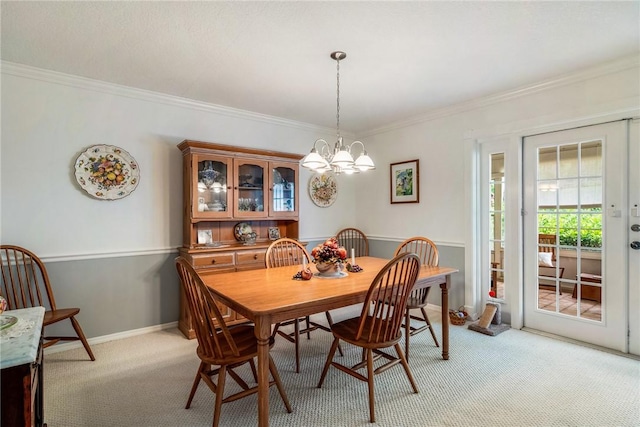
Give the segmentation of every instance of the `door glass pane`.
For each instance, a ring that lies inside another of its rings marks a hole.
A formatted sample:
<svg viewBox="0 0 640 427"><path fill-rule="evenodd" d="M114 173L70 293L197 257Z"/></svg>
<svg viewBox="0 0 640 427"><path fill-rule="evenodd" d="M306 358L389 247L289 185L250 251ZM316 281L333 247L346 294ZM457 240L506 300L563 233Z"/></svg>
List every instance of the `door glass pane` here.
<svg viewBox="0 0 640 427"><path fill-rule="evenodd" d="M238 171L238 206L238 211L264 212L264 176L265 172L263 166L247 163L239 166Z"/></svg>
<svg viewBox="0 0 640 427"><path fill-rule="evenodd" d="M214 212L222 212L227 211L227 166L225 163L213 160L203 160L198 162L198 211L203 212L207 211Z"/></svg>
<svg viewBox="0 0 640 427"><path fill-rule="evenodd" d="M489 193L490 197L489 204L489 230L490 260L490 287L489 296L492 298L501 299L505 299L504 274L505 229L504 218L504 206L506 191L504 171L504 153L495 153L491 155L490 168Z"/></svg>
<svg viewBox="0 0 640 427"><path fill-rule="evenodd" d="M602 141L588 141L538 149L538 309L561 315L602 322L602 287L607 285L601 282L602 214ZM552 172L557 169L557 180Z"/></svg>

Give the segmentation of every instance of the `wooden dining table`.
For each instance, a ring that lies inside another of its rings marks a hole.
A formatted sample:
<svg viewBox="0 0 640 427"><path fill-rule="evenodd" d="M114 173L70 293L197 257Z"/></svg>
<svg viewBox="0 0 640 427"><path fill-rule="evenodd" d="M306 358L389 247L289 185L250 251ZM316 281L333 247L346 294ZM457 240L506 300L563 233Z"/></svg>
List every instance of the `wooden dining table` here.
<svg viewBox="0 0 640 427"><path fill-rule="evenodd" d="M351 273L339 278L323 278L315 275L309 281L293 280L293 276L300 270L302 266L294 266L204 275L200 276L218 300L255 324L255 334L258 344L257 368L258 382L258 426L265 427L269 425L269 375L268 358L272 324L348 306L363 302L371 284L377 274L387 263L388 259L369 257L357 257L356 264L363 268L361 272ZM422 266L415 288L437 286L441 288L442 330L442 356L445 360L449 359L448 291L451 285L451 275L459 270L453 268Z"/></svg>

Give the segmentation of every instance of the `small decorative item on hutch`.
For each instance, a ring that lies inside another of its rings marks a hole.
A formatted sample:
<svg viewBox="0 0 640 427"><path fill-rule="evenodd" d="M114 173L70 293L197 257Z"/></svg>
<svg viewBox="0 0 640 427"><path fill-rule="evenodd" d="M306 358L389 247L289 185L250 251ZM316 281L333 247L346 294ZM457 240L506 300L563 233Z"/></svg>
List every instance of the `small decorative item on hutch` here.
<svg viewBox="0 0 640 427"><path fill-rule="evenodd" d="M391 203L419 203L419 160L414 160L390 164L390 185Z"/></svg>
<svg viewBox="0 0 640 427"><path fill-rule="evenodd" d="M75 174L77 182L90 196L104 200L115 200L125 197L135 190L140 180L139 166L133 157L126 151L119 147L108 145L96 145L89 148L77 157L75 164Z"/></svg>
<svg viewBox="0 0 640 427"><path fill-rule="evenodd" d="M318 271L318 277L343 277L347 275L347 273L342 271L343 263L347 258L347 252L344 247L340 247L337 240L333 237L312 249L311 255Z"/></svg>
<svg viewBox="0 0 640 427"><path fill-rule="evenodd" d="M272 240L276 240L280 239L280 232L278 227L269 227L268 230L269 239Z"/></svg>

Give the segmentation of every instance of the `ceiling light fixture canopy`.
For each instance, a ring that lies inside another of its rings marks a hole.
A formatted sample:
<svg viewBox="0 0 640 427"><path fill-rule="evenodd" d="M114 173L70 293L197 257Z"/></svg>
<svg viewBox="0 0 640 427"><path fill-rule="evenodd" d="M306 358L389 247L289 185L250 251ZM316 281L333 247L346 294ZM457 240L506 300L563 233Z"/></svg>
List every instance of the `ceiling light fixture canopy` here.
<svg viewBox="0 0 640 427"><path fill-rule="evenodd" d="M301 165L304 167L319 173L323 173L328 171L332 171L337 174L343 173L348 174L358 173L364 171L375 169L373 161L368 155L364 145L361 141L355 141L350 144L345 145L340 134L340 61L346 57L346 53L339 51L330 53L331 58L337 61L337 111L336 115L337 125L337 139L333 149L326 140L322 139L316 140L310 153L301 160ZM360 146L361 150L360 155L354 160L352 152L356 146Z"/></svg>

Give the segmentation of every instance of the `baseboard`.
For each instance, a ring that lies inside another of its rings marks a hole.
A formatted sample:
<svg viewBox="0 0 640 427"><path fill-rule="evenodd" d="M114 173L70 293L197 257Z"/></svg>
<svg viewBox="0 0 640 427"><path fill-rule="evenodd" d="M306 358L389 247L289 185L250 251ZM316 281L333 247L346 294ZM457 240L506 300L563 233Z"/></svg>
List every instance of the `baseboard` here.
<svg viewBox="0 0 640 427"><path fill-rule="evenodd" d="M179 322L175 321L167 323L141 328L112 334L98 337L90 338L87 340L90 345L93 345L116 340L122 339L145 334L167 329L176 328ZM45 349L43 354L52 354L69 350L83 347L81 341L75 341L71 342L54 345Z"/></svg>

